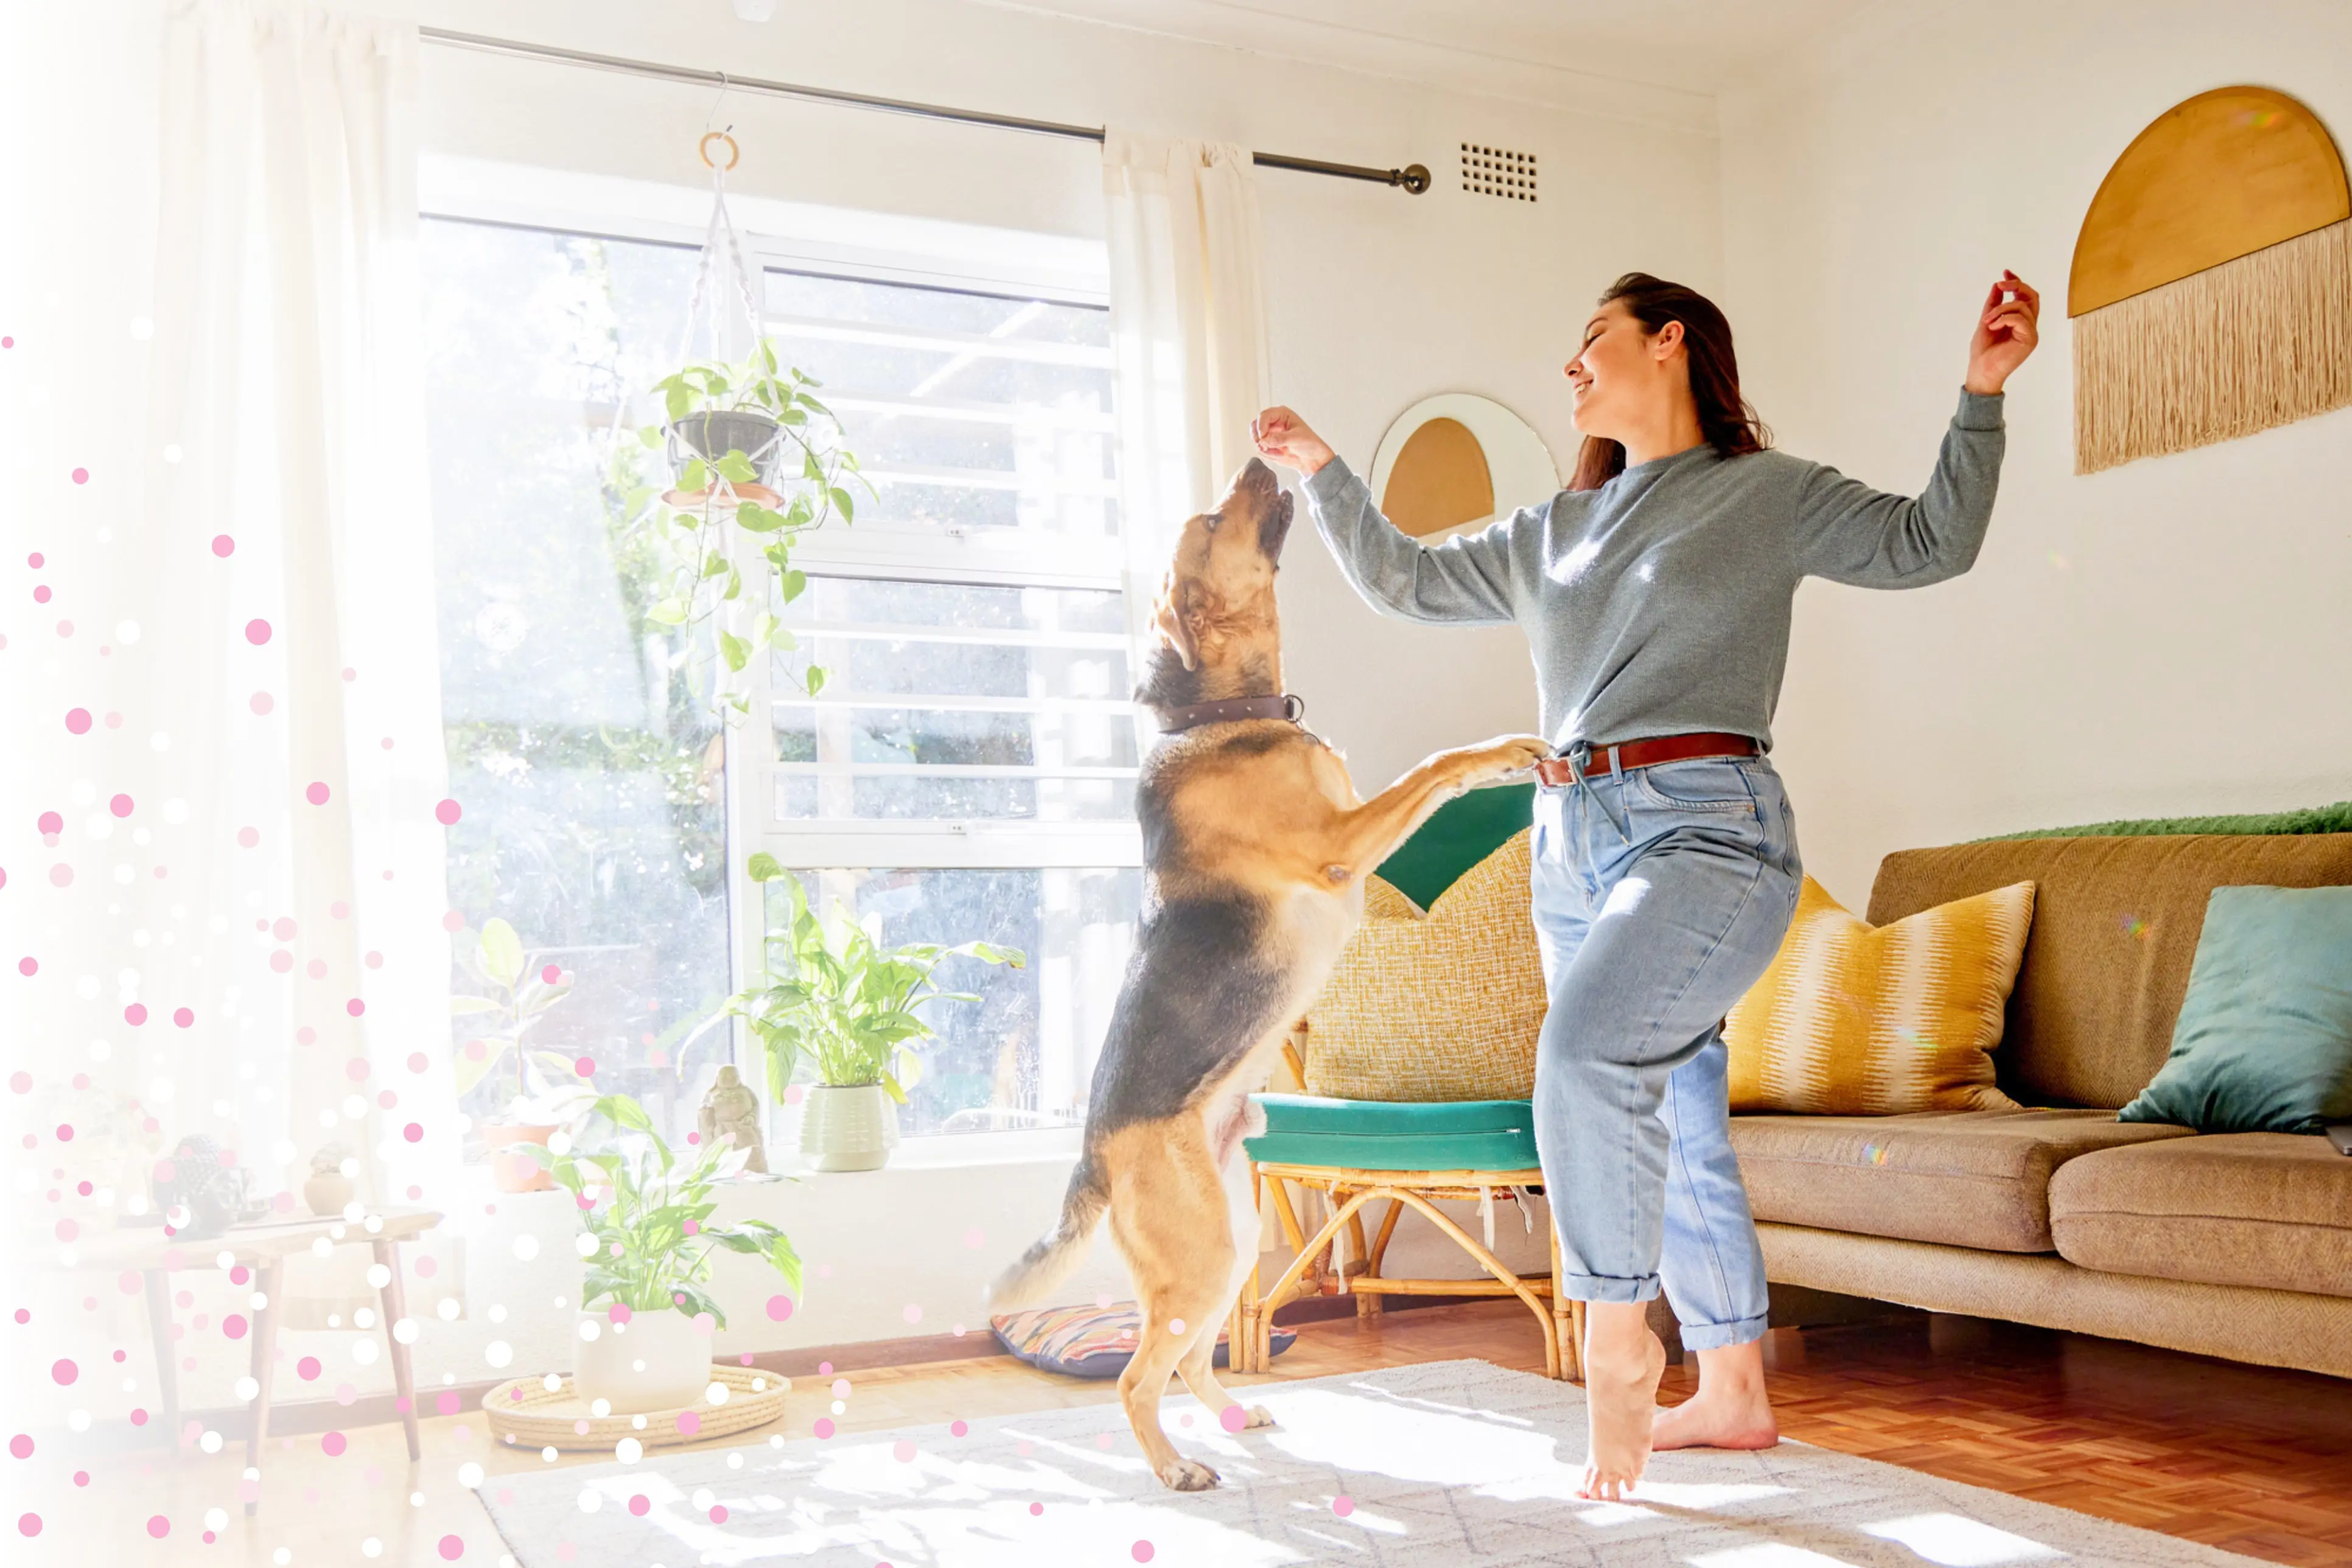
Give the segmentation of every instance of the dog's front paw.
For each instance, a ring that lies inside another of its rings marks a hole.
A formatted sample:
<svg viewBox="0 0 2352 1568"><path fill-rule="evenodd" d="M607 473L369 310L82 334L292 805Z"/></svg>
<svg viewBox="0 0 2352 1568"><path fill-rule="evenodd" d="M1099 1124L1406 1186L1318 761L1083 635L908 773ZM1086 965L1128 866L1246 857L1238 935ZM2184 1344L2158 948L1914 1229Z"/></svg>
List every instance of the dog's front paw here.
<svg viewBox="0 0 2352 1568"><path fill-rule="evenodd" d="M1159 1468L1155 1473L1166 1487L1181 1492L1202 1491L1215 1488L1219 1481L1218 1473L1207 1465L1180 1457Z"/></svg>
<svg viewBox="0 0 2352 1568"><path fill-rule="evenodd" d="M1523 774L1553 754L1551 745L1540 737L1532 735L1498 737L1474 749L1472 754L1475 780L1483 782Z"/></svg>
<svg viewBox="0 0 2352 1568"><path fill-rule="evenodd" d="M1263 1405L1246 1407L1246 1417L1242 1430L1252 1430L1270 1427L1276 1425L1276 1419L1270 1411Z"/></svg>

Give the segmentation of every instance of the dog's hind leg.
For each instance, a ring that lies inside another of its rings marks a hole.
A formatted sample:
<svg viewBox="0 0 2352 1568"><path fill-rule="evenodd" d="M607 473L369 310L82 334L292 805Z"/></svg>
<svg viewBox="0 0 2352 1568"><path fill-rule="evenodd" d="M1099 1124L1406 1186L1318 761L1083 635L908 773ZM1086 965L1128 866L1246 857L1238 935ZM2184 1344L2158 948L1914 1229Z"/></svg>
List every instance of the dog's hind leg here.
<svg viewBox="0 0 2352 1568"><path fill-rule="evenodd" d="M1160 1424L1159 1405L1170 1377L1201 1332L1213 1339L1219 1315L1228 1309L1238 1282L1223 1196L1199 1117L1185 1113L1163 1121L1124 1129L1106 1141L1104 1152L1111 1171L1110 1220L1115 1241L1129 1268L1141 1315L1138 1349L1118 1381L1121 1402L1144 1457L1163 1484L1181 1491L1203 1490L1218 1483L1215 1469L1179 1454Z"/></svg>
<svg viewBox="0 0 2352 1568"><path fill-rule="evenodd" d="M1189 1323L1190 1339L1177 1373L1212 1417L1223 1425L1226 1410L1240 1405L1214 1377L1213 1362L1217 1335L1232 1314L1234 1305L1256 1258L1260 1226L1252 1184L1250 1162L1240 1147L1242 1138L1265 1131L1265 1115L1243 1093L1221 1100L1203 1121L1219 1175L1229 1242L1224 1286L1218 1309L1195 1325ZM1243 1406L1243 1430L1274 1426L1274 1417L1263 1405ZM1211 1274L1204 1259L1203 1278Z"/></svg>

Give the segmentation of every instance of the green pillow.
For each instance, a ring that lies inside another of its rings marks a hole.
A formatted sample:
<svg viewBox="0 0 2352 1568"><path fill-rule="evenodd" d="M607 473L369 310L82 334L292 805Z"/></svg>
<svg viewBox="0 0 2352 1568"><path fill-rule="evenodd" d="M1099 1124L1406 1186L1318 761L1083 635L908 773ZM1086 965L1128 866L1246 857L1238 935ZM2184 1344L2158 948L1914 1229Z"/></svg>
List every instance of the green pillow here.
<svg viewBox="0 0 2352 1568"><path fill-rule="evenodd" d="M2223 887L2212 890L2168 1061L2147 1088L2118 1113L2120 1121L2184 1124L2207 1132L2272 1131L2310 1133L2331 1122L2352 1121L2352 887L2307 888Z"/></svg>
<svg viewBox="0 0 2352 1568"><path fill-rule="evenodd" d="M1377 874L1426 910L1454 881L1532 823L1535 787L1532 783L1477 787L1443 805L1377 868Z"/></svg>

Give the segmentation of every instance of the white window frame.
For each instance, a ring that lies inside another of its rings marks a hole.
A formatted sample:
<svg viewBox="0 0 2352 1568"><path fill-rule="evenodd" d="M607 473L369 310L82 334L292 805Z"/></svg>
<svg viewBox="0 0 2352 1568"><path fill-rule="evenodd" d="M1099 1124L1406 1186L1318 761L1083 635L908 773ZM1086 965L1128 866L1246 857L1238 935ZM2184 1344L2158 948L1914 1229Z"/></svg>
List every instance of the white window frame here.
<svg viewBox="0 0 2352 1568"><path fill-rule="evenodd" d="M751 713L724 726L730 930L737 986L763 963L765 891L744 870L751 855L763 849L788 868L1023 869L1039 868L1140 868L1140 829L1129 822L1041 823L998 820L781 819L773 810L782 765L774 748L770 660L751 662ZM793 563L809 574L1127 592L1122 539L1094 541L951 530L895 530L862 524L815 530L794 544ZM699 247L703 228L684 219L678 189L478 164L467 160L429 161L425 216L543 228L563 234ZM766 230L752 215L770 204L732 200L748 264L762 275L774 268L877 282L990 293L1108 310L1108 260L1098 279L1070 268L1066 254L1031 260L1000 247L946 265L939 256L884 243L839 244ZM926 1135L901 1151L900 1163L937 1166L1076 1153L1081 1130L1069 1128ZM737 1062L754 1055L740 1020L731 1043ZM1106 707L1131 713L1122 698ZM891 220L876 219L886 238Z"/></svg>

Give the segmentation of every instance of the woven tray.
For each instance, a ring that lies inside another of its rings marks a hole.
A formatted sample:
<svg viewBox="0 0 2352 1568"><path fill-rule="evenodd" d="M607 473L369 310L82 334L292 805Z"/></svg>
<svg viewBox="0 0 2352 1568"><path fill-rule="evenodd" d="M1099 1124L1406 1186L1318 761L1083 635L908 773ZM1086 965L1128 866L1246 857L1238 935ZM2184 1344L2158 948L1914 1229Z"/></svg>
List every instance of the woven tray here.
<svg viewBox="0 0 2352 1568"><path fill-rule="evenodd" d="M710 1368L709 1378L730 1390L725 1403L714 1405L704 1397L687 1406L636 1415L593 1415L588 1404L577 1397L568 1374L551 1391L542 1377L517 1378L499 1384L484 1395L482 1405L493 1433L510 1446L577 1450L610 1450L624 1438L635 1438L646 1447L698 1443L764 1426L781 1417L791 1382L780 1373L718 1363ZM679 1417L688 1415L695 1418L684 1429Z"/></svg>

